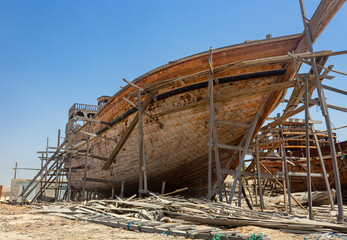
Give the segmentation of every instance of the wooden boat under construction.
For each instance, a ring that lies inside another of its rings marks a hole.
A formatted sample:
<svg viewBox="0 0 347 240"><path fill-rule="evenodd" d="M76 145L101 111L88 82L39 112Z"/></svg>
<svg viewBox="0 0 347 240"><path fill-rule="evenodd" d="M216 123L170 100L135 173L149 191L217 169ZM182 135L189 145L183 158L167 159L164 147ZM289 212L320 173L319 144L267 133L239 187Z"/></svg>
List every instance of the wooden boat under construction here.
<svg viewBox="0 0 347 240"><path fill-rule="evenodd" d="M163 181L166 181L166 191L189 187L185 194L197 196L205 195L207 191L208 147L209 129L208 124L209 112L208 81L210 72L215 81L213 94L216 118L224 121L229 124L217 124L218 143L232 146L242 146L251 122L255 125L255 134L283 98L287 88L294 86L293 78L295 74L294 61L287 53L292 52L306 56L317 56L317 61L324 64L330 51L307 54L307 45L304 33L288 36L252 41L213 50L211 66L209 63L210 51L204 52L174 61L153 70L135 79L131 83L143 89L141 97L142 105L146 112L143 116L143 131L145 146L144 151L148 189L152 191L160 191ZM71 166L70 183L75 189L82 189L85 181L85 189L89 191L108 192L113 188L119 191L123 180L125 184L125 194L138 193L140 160L138 123L138 111L129 101L137 105L136 88L129 83L106 102L93 118L81 127L70 133L71 125L67 129L67 147L72 147L80 153L72 158L71 164L66 164L67 169ZM344 1L322 1L309 23L313 42L317 38ZM237 160L230 164L231 155L239 150L222 149L219 151L221 168L236 168ZM86 132L95 133L99 137L91 137L88 142ZM212 173L212 182L216 183L216 174ZM75 104L74 113L79 110ZM89 149L90 155L83 154ZM259 119L253 120L258 113Z"/></svg>

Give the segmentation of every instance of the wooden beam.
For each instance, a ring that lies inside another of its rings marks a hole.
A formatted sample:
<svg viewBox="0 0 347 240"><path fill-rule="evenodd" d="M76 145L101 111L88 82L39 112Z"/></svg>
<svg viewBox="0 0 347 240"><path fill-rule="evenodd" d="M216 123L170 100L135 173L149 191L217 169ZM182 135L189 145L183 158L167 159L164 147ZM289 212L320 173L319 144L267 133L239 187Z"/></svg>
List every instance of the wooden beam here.
<svg viewBox="0 0 347 240"><path fill-rule="evenodd" d="M78 120L92 122L103 124L106 125L111 126L111 123L95 119L91 118L88 118L75 115L77 116L75 116Z"/></svg>
<svg viewBox="0 0 347 240"><path fill-rule="evenodd" d="M138 111L137 113L131 124L129 126L126 131L122 136L120 140L113 151L108 159L102 169L105 170L109 169L109 168L122 148L132 132L137 124L139 119L139 116ZM152 99L152 97L148 95L147 96L142 105L142 109L146 109L150 103Z"/></svg>

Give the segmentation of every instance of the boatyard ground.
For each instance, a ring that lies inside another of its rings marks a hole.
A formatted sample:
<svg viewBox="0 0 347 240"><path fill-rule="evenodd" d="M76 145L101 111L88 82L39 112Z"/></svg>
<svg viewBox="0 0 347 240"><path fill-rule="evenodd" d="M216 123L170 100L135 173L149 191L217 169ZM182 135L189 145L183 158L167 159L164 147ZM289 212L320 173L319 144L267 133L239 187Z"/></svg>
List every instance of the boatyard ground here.
<svg viewBox="0 0 347 240"><path fill-rule="evenodd" d="M27 206L23 206L4 204L0 204L0 239L37 239L41 240L46 239L63 239L67 240L72 239L188 239L183 237L177 237L168 235L158 234L144 233L136 231L129 231L122 229L109 227L102 225L81 221L65 219L60 217L40 214L33 214L27 213L34 208ZM331 233L325 233L306 235L301 235L292 233L288 233L277 230L250 226L246 226L234 229L246 233L264 233L268 238L275 239L285 239L289 240L296 239L347 239L346 235L339 235Z"/></svg>

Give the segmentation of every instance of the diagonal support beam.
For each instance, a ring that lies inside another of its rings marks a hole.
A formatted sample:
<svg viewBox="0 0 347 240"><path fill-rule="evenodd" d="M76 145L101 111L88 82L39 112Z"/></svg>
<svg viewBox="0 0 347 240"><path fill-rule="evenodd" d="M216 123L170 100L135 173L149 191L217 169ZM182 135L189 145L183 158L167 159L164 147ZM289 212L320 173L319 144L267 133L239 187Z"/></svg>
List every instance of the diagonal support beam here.
<svg viewBox="0 0 347 240"><path fill-rule="evenodd" d="M138 112L130 125L122 136L120 140L111 154L105 164L102 169L105 170L109 169L109 168L122 148L132 132L137 124L139 120L139 114ZM147 108L150 103L152 99L152 97L148 95L142 104L142 108L143 110Z"/></svg>
<svg viewBox="0 0 347 240"><path fill-rule="evenodd" d="M247 133L247 137L243 152L242 153L239 163L234 180L230 194L230 196L228 202L230 204L231 204L236 188L237 183L241 173L242 167L245 159L246 153L247 155L247 150L251 141L256 125L260 116L260 112L263 110L261 108L257 113L253 120L250 128L248 132Z"/></svg>

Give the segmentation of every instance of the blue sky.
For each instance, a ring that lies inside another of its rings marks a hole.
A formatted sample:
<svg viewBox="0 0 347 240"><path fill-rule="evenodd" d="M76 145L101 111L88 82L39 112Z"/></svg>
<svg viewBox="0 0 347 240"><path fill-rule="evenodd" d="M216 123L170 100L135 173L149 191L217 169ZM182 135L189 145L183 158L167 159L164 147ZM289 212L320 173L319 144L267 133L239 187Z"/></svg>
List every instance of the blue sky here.
<svg viewBox="0 0 347 240"><path fill-rule="evenodd" d="M235 1L115 1L34 1L0 0L0 101L1 107L0 130L0 184L9 184L13 174L13 168L16 162L22 167L39 167L36 151L44 149L47 135L56 144L57 128L64 130L67 119L67 111L74 102L96 104L96 98L102 95L113 95L123 83L122 77L131 80L152 69L173 60L213 48L221 47L255 39L263 39L270 32L274 37L302 32L303 29L298 1L280 1L276 0L258 1L251 0ZM315 50L346 50L347 28L347 7L343 6L330 23L314 46ZM347 72L347 56L339 56L330 58L329 64L334 64L336 69ZM346 77L336 75L334 80L325 83L346 90ZM331 111L333 123L337 126L345 125L346 114ZM343 106L347 97L327 93L328 102ZM306 0L305 6L309 18L318 4L318 0ZM341 141L347 139L347 130L338 131L338 136ZM32 172L19 171L19 177L23 178L32 177ZM321 119L319 112L313 106L311 112L315 119Z"/></svg>

